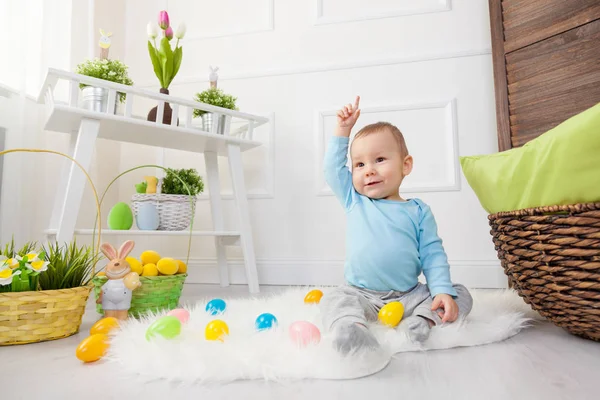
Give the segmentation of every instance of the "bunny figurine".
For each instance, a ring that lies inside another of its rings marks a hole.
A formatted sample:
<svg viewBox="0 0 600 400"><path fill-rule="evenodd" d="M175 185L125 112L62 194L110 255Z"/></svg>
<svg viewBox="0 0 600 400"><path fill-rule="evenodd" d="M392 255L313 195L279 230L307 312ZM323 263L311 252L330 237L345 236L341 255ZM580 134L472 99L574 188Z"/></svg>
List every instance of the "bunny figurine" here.
<svg viewBox="0 0 600 400"><path fill-rule="evenodd" d="M217 88L218 73L217 75L217 73L219 69L219 67L212 68L214 67L210 66L209 65L210 72L209 77L210 87L213 88Z"/></svg>
<svg viewBox="0 0 600 400"><path fill-rule="evenodd" d="M126 320L128 317L128 311L131 305L132 292L141 285L138 274L131 271L131 267L126 260L127 255L130 253L134 246L134 241L129 240L122 244L118 252L115 249L111 244L107 243L102 244L101 249L102 253L110 260L106 267L105 271L108 281L102 286L99 298L96 302L97 304L101 303L106 317L114 317L120 320Z"/></svg>

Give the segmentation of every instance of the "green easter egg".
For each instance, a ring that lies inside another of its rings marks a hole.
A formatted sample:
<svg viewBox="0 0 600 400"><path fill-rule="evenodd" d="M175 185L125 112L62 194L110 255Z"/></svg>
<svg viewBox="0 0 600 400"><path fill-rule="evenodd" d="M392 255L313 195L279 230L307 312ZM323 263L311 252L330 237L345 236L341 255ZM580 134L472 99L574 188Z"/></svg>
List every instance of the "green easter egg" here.
<svg viewBox="0 0 600 400"><path fill-rule="evenodd" d="M131 209L128 204L123 202L119 202L112 207L109 213L108 218L108 223L109 229L114 230L128 230L132 227L133 223L133 214Z"/></svg>
<svg viewBox="0 0 600 400"><path fill-rule="evenodd" d="M147 328L146 335L146 340L150 340L153 336L159 335L167 339L171 339L179 335L181 330L181 321L177 317L173 316L165 316L158 319Z"/></svg>

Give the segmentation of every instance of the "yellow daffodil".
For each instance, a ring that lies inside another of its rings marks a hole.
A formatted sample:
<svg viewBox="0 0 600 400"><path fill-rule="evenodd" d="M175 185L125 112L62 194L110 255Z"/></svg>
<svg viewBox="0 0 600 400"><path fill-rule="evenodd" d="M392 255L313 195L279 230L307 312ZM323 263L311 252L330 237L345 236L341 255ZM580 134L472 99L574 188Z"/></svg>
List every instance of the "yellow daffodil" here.
<svg viewBox="0 0 600 400"><path fill-rule="evenodd" d="M34 261L39 261L39 254L37 253L29 253L22 257L18 255L17 254L16 259L20 261L27 257L27 262L30 263Z"/></svg>
<svg viewBox="0 0 600 400"><path fill-rule="evenodd" d="M4 258L4 260L0 261L2 266L9 267L10 269L14 269L18 267L19 265L19 261L15 258Z"/></svg>
<svg viewBox="0 0 600 400"><path fill-rule="evenodd" d="M6 268L0 271L0 285L3 286L11 284L14 276L21 274L21 270L14 271L10 268Z"/></svg>
<svg viewBox="0 0 600 400"><path fill-rule="evenodd" d="M42 272L47 270L49 262L40 260L36 260L38 261L28 262L26 265L27 268L33 271L38 272Z"/></svg>

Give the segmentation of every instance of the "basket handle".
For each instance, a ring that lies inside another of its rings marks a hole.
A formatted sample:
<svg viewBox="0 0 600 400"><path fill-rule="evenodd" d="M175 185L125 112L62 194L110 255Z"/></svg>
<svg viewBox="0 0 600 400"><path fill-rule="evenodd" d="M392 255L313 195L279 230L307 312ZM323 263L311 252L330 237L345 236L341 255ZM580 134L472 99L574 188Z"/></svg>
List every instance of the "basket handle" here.
<svg viewBox="0 0 600 400"><path fill-rule="evenodd" d="M18 148L14 149L11 149L0 151L0 156L11 153L19 152L38 153L45 153L58 155L67 158L77 165L86 177L92 189L95 199L97 211L97 218L95 223L98 223L100 227L99 232L95 254L96 261L94 263L92 267L92 277L95 276L96 265L99 261L98 256L100 250L101 230L101 224L99 224L101 217L100 200L99 202L97 191L90 176L82 165L72 157L63 153L56 151L43 149L23 148ZM92 238L92 252L94 252L94 241Z"/></svg>
<svg viewBox="0 0 600 400"><path fill-rule="evenodd" d="M111 186L122 176L128 173L139 169L146 168L158 168L163 170L167 173L167 168L157 165L148 164L146 165L141 165L127 170L121 173L114 178L108 185L100 198L99 205L101 205L103 201L106 194ZM189 262L189 258L190 254L192 237L193 227L193 217L190 224L190 232L188 240L188 247L186 259L186 266ZM190 197L190 204L193 208L193 201L191 191L189 187L179 176L175 175L176 178L183 184L187 191ZM95 236L95 230L96 226L94 226L93 233L93 239ZM99 223L100 219L98 218L95 223ZM99 236L100 234L100 228L99 230Z"/></svg>

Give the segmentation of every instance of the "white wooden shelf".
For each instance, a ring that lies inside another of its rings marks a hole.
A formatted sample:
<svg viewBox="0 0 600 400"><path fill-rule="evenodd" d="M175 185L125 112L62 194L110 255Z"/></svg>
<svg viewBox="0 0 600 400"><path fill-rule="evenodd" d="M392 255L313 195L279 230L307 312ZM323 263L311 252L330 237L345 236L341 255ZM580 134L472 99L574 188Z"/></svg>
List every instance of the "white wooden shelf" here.
<svg viewBox="0 0 600 400"><path fill-rule="evenodd" d="M127 230L116 230L102 229L101 233L102 235L111 236L119 235L128 236L181 236L187 237L191 234L189 230L175 231L142 230L133 229ZM192 237L217 237L221 239L224 245L235 245L239 243L240 236L240 232L230 231L192 231ZM73 234L78 235L91 236L89 235L98 234L98 230L88 229L75 229ZM43 232L47 235L52 236L57 235L57 229L48 229Z"/></svg>
<svg viewBox="0 0 600 400"><path fill-rule="evenodd" d="M77 134L82 120L85 118L99 120L98 138L157 147L202 153L209 151L215 152L222 156L227 156L227 145L231 143L239 144L241 152L263 145L261 142L233 137L227 137L223 135L207 132L195 127L189 128L180 126L162 125L136 117L126 117L119 115L101 113L56 103L49 113L44 129L71 134Z"/></svg>
<svg viewBox="0 0 600 400"><path fill-rule="evenodd" d="M221 286L229 286L228 266L225 249L226 245L239 245L242 250L250 293L259 293L258 277L241 153L262 145L253 139L254 128L269 122L267 118L146 90L51 68L48 72L37 100L46 106L45 130L65 133L71 135L69 155L85 170L89 171L97 138L101 138L115 141L180 150L204 154L207 184L210 197L213 231L192 231L194 237L214 237ZM57 185L54 209L49 229L45 231L46 235L61 243L70 241L74 235L93 235L94 229L75 229L86 182L85 176L75 163L69 163L61 177L62 181ZM227 156L239 223L238 231L225 230L220 184L218 156ZM80 106L80 84L106 89L106 111L95 111ZM190 235L190 231L101 230L101 236L166 236L185 237ZM192 119L194 110L202 110L214 114L210 131L201 130ZM148 112L152 107L157 106L156 122L147 121L146 116L133 116L133 103L141 98ZM68 103L55 98L55 90L60 81L66 81L69 89ZM163 124L164 107L168 102L172 109L170 124ZM126 95L123 112L115 112L119 92ZM235 130L230 129L234 118L243 124ZM224 124L223 129L218 126L219 121Z"/></svg>

